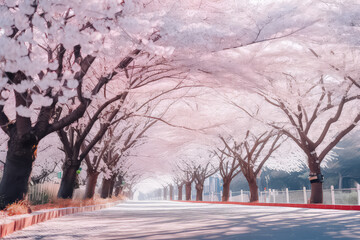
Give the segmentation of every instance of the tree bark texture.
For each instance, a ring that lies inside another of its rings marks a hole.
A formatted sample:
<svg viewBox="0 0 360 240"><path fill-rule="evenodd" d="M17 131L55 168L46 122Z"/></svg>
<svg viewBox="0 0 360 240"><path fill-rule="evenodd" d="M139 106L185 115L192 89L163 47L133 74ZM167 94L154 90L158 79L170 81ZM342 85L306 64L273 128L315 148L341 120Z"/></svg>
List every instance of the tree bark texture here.
<svg viewBox="0 0 360 240"><path fill-rule="evenodd" d="M110 193L111 183L111 179L107 179L103 178L101 192L100 196L102 197L100 198L104 198L104 199L109 197Z"/></svg>
<svg viewBox="0 0 360 240"><path fill-rule="evenodd" d="M323 191L322 186L323 184L319 182L320 183L311 183L311 192L310 203L323 203Z"/></svg>
<svg viewBox="0 0 360 240"><path fill-rule="evenodd" d="M58 198L67 199L72 199L74 190L75 188L75 184L77 175L77 171L80 167L80 163L73 163L69 160L64 164L63 169L63 175L61 180L60 187L58 193Z"/></svg>
<svg viewBox="0 0 360 240"><path fill-rule="evenodd" d="M28 189L28 184L30 176L32 169L32 164L36 157L37 141L35 136L28 134L19 139L15 133L10 139L8 143L8 149L6 159L6 163L3 175L0 186L0 209L4 209L8 205L14 202L24 199L27 193Z"/></svg>
<svg viewBox="0 0 360 240"><path fill-rule="evenodd" d="M247 180L249 185L250 195L250 202L258 202L259 198L258 195L258 188L256 180L256 178L251 178Z"/></svg>
<svg viewBox="0 0 360 240"><path fill-rule="evenodd" d="M179 185L177 185L178 189L178 200L182 200L182 196L183 184Z"/></svg>
<svg viewBox="0 0 360 240"><path fill-rule="evenodd" d="M88 175L86 187L85 194L84 198L86 199L90 199L94 197L96 185L99 174L99 172L88 172Z"/></svg>
<svg viewBox="0 0 360 240"><path fill-rule="evenodd" d="M203 191L203 185L201 183L197 183L196 186L196 201L203 201L202 195Z"/></svg>
<svg viewBox="0 0 360 240"><path fill-rule="evenodd" d="M123 188L122 186L116 186L115 189L114 195L117 197L122 194Z"/></svg>
<svg viewBox="0 0 360 240"><path fill-rule="evenodd" d="M222 201L226 202L229 201L230 193L230 182L229 182L225 180L223 180L223 188L222 197Z"/></svg>
<svg viewBox="0 0 360 240"><path fill-rule="evenodd" d="M189 183L185 183L185 189L186 197L186 201L190 201L191 199L191 182Z"/></svg>
<svg viewBox="0 0 360 240"><path fill-rule="evenodd" d="M323 192L322 185L323 185L322 180L318 182L311 182L311 190L310 203L323 203ZM309 158L309 161L310 177L316 175L318 176L321 175L320 162L316 159L318 158Z"/></svg>

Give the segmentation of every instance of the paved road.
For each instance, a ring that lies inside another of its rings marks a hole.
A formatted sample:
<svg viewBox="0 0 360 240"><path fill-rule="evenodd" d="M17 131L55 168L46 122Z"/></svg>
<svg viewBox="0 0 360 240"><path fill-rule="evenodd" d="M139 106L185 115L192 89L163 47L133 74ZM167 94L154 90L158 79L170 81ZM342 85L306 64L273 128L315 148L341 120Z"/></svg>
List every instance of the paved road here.
<svg viewBox="0 0 360 240"><path fill-rule="evenodd" d="M104 239L108 240L123 239L243 239L247 240L258 239L266 240L270 239L283 240L299 239L303 240L328 239L360 239L360 211L352 211L269 207L208 204L168 202L127 202L111 208L99 211L75 214L55 219L29 227L23 230L10 235L6 239L26 240L31 239L57 240L86 239Z"/></svg>

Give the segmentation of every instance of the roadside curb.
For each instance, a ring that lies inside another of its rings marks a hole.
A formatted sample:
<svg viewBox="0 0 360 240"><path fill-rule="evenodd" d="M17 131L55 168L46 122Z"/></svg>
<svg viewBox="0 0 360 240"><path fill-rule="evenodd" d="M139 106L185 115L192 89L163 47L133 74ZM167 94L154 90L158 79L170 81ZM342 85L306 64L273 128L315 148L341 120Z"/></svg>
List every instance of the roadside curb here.
<svg viewBox="0 0 360 240"><path fill-rule="evenodd" d="M334 205L314 204L292 204L272 203L257 203L237 202L222 202L216 201L218 202L206 201L190 201L178 200L174 200L172 201L181 202L198 203L219 204L229 204L236 205L257 206L261 206L282 207L286 207L303 208L322 209L343 210L351 210L358 211L360 210L360 206L358 205Z"/></svg>
<svg viewBox="0 0 360 240"><path fill-rule="evenodd" d="M35 224L39 223L55 218L76 213L99 210L117 205L120 202L113 202L99 205L94 205L79 207L72 207L56 209L44 210L44 212L36 212L32 213L27 216L12 220L11 222L0 224L0 239L14 232Z"/></svg>

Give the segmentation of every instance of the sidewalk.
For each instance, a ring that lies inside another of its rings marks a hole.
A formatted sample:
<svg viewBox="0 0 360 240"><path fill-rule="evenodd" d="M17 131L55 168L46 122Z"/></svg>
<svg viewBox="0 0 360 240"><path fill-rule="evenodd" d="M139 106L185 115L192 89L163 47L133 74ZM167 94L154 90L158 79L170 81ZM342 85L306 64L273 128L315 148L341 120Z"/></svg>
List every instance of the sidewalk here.
<svg viewBox="0 0 360 240"><path fill-rule="evenodd" d="M277 207L230 205L224 204L189 203L164 201L150 202L133 202L125 202L110 208L92 212L85 212L66 216L32 226L10 235L4 239L20 240L41 239L53 240L64 239L68 240L89 239L146 239L150 240L159 239L232 239L267 240L272 239L280 240L299 239L303 240L354 239L360 239L360 211L350 211Z"/></svg>
<svg viewBox="0 0 360 240"><path fill-rule="evenodd" d="M0 238L8 235L14 232L30 226L36 224L55 218L71 214L89 211L93 211L111 207L119 203L113 202L115 203L109 203L105 204L88 206L80 207L71 207L56 209L47 209L34 212L30 214L18 215L6 217L0 220Z"/></svg>

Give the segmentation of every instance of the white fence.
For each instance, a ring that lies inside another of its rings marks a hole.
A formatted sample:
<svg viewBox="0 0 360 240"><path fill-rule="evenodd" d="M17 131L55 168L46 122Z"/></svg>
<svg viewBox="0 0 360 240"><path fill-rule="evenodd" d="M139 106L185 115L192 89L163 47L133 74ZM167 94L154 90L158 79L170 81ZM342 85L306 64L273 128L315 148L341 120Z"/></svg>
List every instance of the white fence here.
<svg viewBox="0 0 360 240"><path fill-rule="evenodd" d="M29 187L27 198L30 203L34 205L47 203L48 202L56 198L59 188L60 185L55 183L45 183L41 184L37 184Z"/></svg>
<svg viewBox="0 0 360 240"><path fill-rule="evenodd" d="M57 195L60 185L59 183L45 183L41 184L37 184L32 186L29 186L29 188L27 196L27 200L33 205L44 204L49 202L57 198ZM83 198L85 194L85 186L80 186L80 188L75 189L73 195L73 199L83 199Z"/></svg>
<svg viewBox="0 0 360 240"><path fill-rule="evenodd" d="M270 189L266 191L259 191L259 202L266 203L294 203L299 204L304 203L304 204L308 203L311 194L311 190L304 187L302 190L280 190ZM323 204L351 205L360 205L360 185L357 185L357 188L338 189L334 189L333 185L330 189L323 189ZM241 190L234 192L230 191L230 197L229 201L234 202L249 202L250 196L250 192ZM213 192L209 193L203 193L203 201L221 201L222 192ZM195 200L196 198L193 193L190 200ZM162 200L164 196L159 196L156 200ZM175 193L174 199L178 199ZM183 193L183 200L185 200L185 196Z"/></svg>

